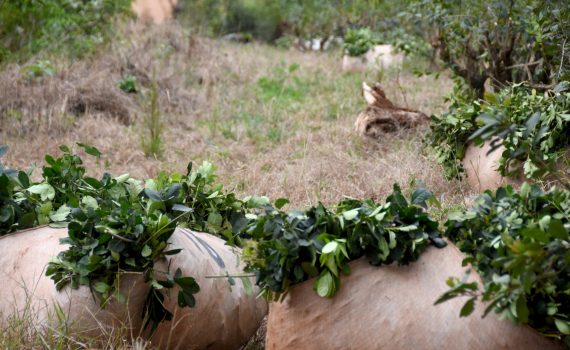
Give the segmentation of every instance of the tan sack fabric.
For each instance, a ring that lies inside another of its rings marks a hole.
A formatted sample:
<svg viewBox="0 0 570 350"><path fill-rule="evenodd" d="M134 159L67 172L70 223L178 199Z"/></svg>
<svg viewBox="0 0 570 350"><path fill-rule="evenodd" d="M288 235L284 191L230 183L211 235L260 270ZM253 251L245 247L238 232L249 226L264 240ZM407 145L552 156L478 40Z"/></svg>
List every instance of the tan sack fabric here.
<svg viewBox="0 0 570 350"><path fill-rule="evenodd" d="M239 252L225 245L221 239L207 234L178 229L171 239L169 249L183 248L182 252L173 256L170 262L170 271L174 272L180 266L183 276L193 276L202 289L196 296L196 307L182 309L177 307L177 290L166 297L167 308L175 314L174 321L162 323L152 339L152 346L160 345L164 349L169 342L169 349L236 349L254 334L267 311L266 302L246 293L241 281L237 280L235 285L230 288L226 278L205 278L209 276L221 276L241 273L241 267L238 263ZM141 328L141 318L146 290L142 276L134 274L124 275L121 280L121 290L128 298L127 306L114 301L102 310L86 286L76 290L67 287L61 292L56 291L52 280L44 276L46 263L66 247L59 244L59 239L67 235L67 230L43 227L7 235L0 238L0 263L2 267L1 277L4 285L0 290L0 321L5 322L16 314L23 318L25 313L31 314L37 326L57 326L53 305L57 302L68 317L68 323L76 330L88 331L90 336L101 336L111 328L128 327L137 335ZM168 264L164 261L157 264L156 270L164 270Z"/></svg>
<svg viewBox="0 0 570 350"><path fill-rule="evenodd" d="M175 8L177 4L177 0L134 0L131 5L133 11L142 21L147 22L151 22L157 24L162 23L171 18L172 18Z"/></svg>
<svg viewBox="0 0 570 350"><path fill-rule="evenodd" d="M465 300L455 299L434 307L434 302L447 290L446 279L451 276L462 277L465 269L461 265L463 255L455 246L449 246L443 249L429 248L418 261L407 266L394 265L378 267L372 266L362 258L350 264L352 274L342 277L340 289L332 299L320 298L312 288L313 279L292 288L282 303L271 303L268 319L266 350L289 349L367 349L404 350L410 349L435 350L495 350L500 349L533 350L562 349L557 345L528 327L517 326L506 320L500 321L494 313L482 319L484 305L477 303L474 313L468 318L459 318L459 312Z"/></svg>
<svg viewBox="0 0 570 350"><path fill-rule="evenodd" d="M342 62L342 72L364 72L370 69L382 70L394 67L400 67L402 64L404 59L404 55L396 52L395 48L391 45L376 45L364 54L365 55L355 57L344 54Z"/></svg>
<svg viewBox="0 0 570 350"><path fill-rule="evenodd" d="M491 141L487 141L480 147L470 143L467 145L463 161L463 165L465 172L467 182L472 191L480 193L488 189L493 190L508 183L513 184L517 184L518 180L502 177L498 170L499 161L504 150L503 145L488 155L487 154L491 148Z"/></svg>

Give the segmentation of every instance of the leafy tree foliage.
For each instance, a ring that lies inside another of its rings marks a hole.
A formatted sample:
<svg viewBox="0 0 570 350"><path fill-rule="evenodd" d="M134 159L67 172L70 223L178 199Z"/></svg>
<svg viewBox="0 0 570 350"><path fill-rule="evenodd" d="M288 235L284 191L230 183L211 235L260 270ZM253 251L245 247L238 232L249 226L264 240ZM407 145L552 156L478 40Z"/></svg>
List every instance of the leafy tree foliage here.
<svg viewBox="0 0 570 350"><path fill-rule="evenodd" d="M570 144L568 137L570 133L570 95L568 82L561 82L554 88L541 93L522 84L515 84L496 93L485 93L485 100L472 99L469 95L462 94L463 90L456 90L452 98L452 103L449 111L432 117L430 142L437 152L438 161L444 166L445 174L449 177L459 176L462 170L461 161L464 155L466 144L471 139L476 145L491 139L494 147L504 146L499 165L499 170L504 177L522 171L528 179L542 180L546 175L555 175L562 184L569 184L567 166L562 163L567 148Z"/></svg>
<svg viewBox="0 0 570 350"><path fill-rule="evenodd" d="M509 186L500 188L495 192L487 191L478 198L471 209L451 214L446 224L446 234L467 256L463 263L471 263L483 279L483 285L479 286L476 282L468 283L453 277L447 282L451 288L436 303L460 296L469 296L468 300L461 312L461 316L468 316L473 310L473 303L480 299L488 303L485 314L494 311L517 323L527 324L549 337L562 339L570 348L570 192L554 189L543 193L538 186L525 184L518 193Z"/></svg>
<svg viewBox="0 0 570 350"><path fill-rule="evenodd" d="M74 56L82 56L93 51L96 46L104 41L113 32L113 22L117 15L124 15L129 13L131 0L52 0L48 1L38 0L5 0L0 2L0 63L11 57L24 58L41 50L47 50L53 52L63 51Z"/></svg>
<svg viewBox="0 0 570 350"><path fill-rule="evenodd" d="M569 79L570 75L568 40L570 36L570 2L562 0L496 0L490 1L466 0L416 0L414 4L415 17L421 19L424 23L426 36L445 63L472 88L476 91L479 97L483 96L485 82L489 79L491 84L501 88L505 83L526 81L536 88L551 88L560 81Z"/></svg>

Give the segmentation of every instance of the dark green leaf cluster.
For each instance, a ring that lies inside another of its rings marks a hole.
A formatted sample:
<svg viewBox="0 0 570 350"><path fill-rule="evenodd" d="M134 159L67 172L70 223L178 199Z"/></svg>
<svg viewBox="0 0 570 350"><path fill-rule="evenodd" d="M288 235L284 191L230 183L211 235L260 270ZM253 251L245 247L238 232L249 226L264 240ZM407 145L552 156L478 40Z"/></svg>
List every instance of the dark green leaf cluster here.
<svg viewBox="0 0 570 350"><path fill-rule="evenodd" d="M343 46L344 50L349 56L353 56L357 57L365 54L373 47L381 42L379 35L375 33L368 28L361 28L359 29L348 29L345 35L344 40Z"/></svg>
<svg viewBox="0 0 570 350"><path fill-rule="evenodd" d="M27 185L29 181L27 174L23 172L18 172L12 169L7 168L0 161L0 235L14 230L27 228L32 226L37 221L35 207L20 191L23 187ZM0 158L8 152L8 146L4 145L0 145Z"/></svg>
<svg viewBox="0 0 570 350"><path fill-rule="evenodd" d="M173 315L163 306L163 290L179 286L178 303L180 307L195 305L194 295L200 290L193 277L182 277L181 272L157 271L154 262L168 255L177 254L180 250L168 250L168 240L178 225L183 226L217 235L235 245L239 244L238 230L246 225L245 209L268 203L266 198L251 197L244 201L237 200L232 193L224 193L222 186L216 183L215 167L206 161L194 172L190 163L187 175L162 173L156 178L143 182L130 178L128 174L114 177L106 173L99 179L88 177L81 158L73 153L67 146L60 146L63 154L59 159L46 154L41 181L36 183L31 181L25 172L17 172L0 167L0 234L49 223L67 224L69 236L62 241L70 245L69 249L60 253L56 259L49 263L46 274L53 279L58 290L69 284L74 289L82 285L88 286L100 296L104 306L111 297L121 301L125 298L119 292L120 275L135 273L142 274L149 285L143 318L155 328L160 321L170 319ZM98 157L102 154L94 147L78 144L88 154ZM0 152L4 154L8 148L2 145Z"/></svg>
<svg viewBox="0 0 570 350"><path fill-rule="evenodd" d="M478 96L482 98L486 80L497 88L506 84L526 81L538 87L551 87L558 82L570 79L570 67L567 63L570 55L567 49L567 41L570 36L570 2L561 0L514 0L510 1L498 0L483 1L473 0L414 0L411 7L415 17L424 23L424 35L438 53L440 58L452 69L455 74L462 77L470 87L477 91Z"/></svg>
<svg viewBox="0 0 570 350"><path fill-rule="evenodd" d="M478 198L473 208L462 212L451 214L446 224L446 235L469 257L463 262L472 264L482 277L484 283L480 293L476 283L467 283L451 278L448 284L453 288L440 298L439 303L458 296L470 296L469 300L461 312L464 317L472 312L474 302L479 298L488 303L486 313L493 310L518 323L528 324L547 336L565 339L566 343L570 346L570 246L570 191L553 189L543 193L538 186L525 184L518 193L509 186L500 188L494 193L488 190Z"/></svg>
<svg viewBox="0 0 570 350"><path fill-rule="evenodd" d="M422 207L432 195L425 189L415 190L409 203L403 195L398 185L394 185L394 192L388 197L385 204L377 204L371 200L361 201L350 199L343 200L332 210L326 208L321 204L302 212L294 211L287 213L279 209L285 202L279 201L275 202L276 209L268 205L258 214L247 214L251 221L243 231L244 245L243 257L246 264L246 271L253 272L257 278L257 284L266 296L277 298L291 286L317 276L314 287L319 296L332 297L340 286L340 273L349 273L349 262L365 256L371 264L378 265L394 263L405 264L417 260L422 251L432 242L439 247L445 246L445 242L439 237L438 224L429 217Z"/></svg>
<svg viewBox="0 0 570 350"><path fill-rule="evenodd" d="M465 154L468 139L476 128L476 117L480 115L483 101L478 100L470 93L459 80L455 86L452 94L449 98L450 105L449 110L441 114L431 116L431 121L430 126L431 132L426 139L431 147L435 150L437 160L443 167L445 177L449 179L456 178L460 178L464 170L461 162Z"/></svg>
<svg viewBox="0 0 570 350"><path fill-rule="evenodd" d="M462 171L461 161L464 155L467 142L472 141L477 144L492 140L494 148L501 145L505 147L499 162L499 170L503 176L507 176L523 172L527 179L542 179L546 175L555 173L558 164L570 143L570 113L570 94L567 90L568 82L562 82L551 90L541 93L520 84L515 84L495 93L485 93L485 100L470 100L455 94L451 97L452 104L448 112L432 117L430 143L436 152L438 162L443 165L447 177L458 177Z"/></svg>
<svg viewBox="0 0 570 350"><path fill-rule="evenodd" d="M496 147L503 145L505 149L499 163L499 170L503 176L518 172L522 168L526 177L530 179L539 179L550 173L555 173L558 161L564 156L566 149L570 144L570 91L568 82L562 82L552 89L540 94L520 84L516 84L495 94L487 94L486 98L488 102L477 119L478 129L469 137L477 143L493 139Z"/></svg>

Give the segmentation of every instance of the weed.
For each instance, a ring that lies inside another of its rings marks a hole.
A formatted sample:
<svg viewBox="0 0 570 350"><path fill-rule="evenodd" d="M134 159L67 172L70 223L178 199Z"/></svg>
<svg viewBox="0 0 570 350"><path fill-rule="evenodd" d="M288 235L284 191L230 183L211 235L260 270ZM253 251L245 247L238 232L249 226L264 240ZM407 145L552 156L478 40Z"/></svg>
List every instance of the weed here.
<svg viewBox="0 0 570 350"><path fill-rule="evenodd" d="M39 60L34 63L26 66L22 70L23 75L29 80L33 80L47 76L53 76L55 73L55 68L52 63L48 60Z"/></svg>
<svg viewBox="0 0 570 350"><path fill-rule="evenodd" d="M124 77L118 82L118 86L123 92L128 93L135 93L138 91L137 86L137 80L135 76L131 75L128 75Z"/></svg>
<svg viewBox="0 0 570 350"><path fill-rule="evenodd" d="M159 93L157 83L153 81L145 98L146 107L144 120L144 124L146 133L142 137L142 147L146 157L153 157L157 159L162 156L163 148L162 134L163 130L163 125L161 119L161 114L158 99Z"/></svg>

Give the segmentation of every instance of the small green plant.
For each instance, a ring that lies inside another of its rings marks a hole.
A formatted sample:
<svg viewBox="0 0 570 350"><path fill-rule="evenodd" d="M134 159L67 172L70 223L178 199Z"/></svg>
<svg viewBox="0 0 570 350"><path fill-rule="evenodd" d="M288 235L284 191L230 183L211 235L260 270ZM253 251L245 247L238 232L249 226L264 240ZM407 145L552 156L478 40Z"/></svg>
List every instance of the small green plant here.
<svg viewBox="0 0 570 350"><path fill-rule="evenodd" d="M118 85L119 89L126 93L136 93L138 92L137 85L137 80L135 76L131 75L128 75L119 80Z"/></svg>
<svg viewBox="0 0 570 350"><path fill-rule="evenodd" d="M162 135L163 127L161 119L161 114L158 100L159 94L157 83L153 81L145 97L146 98L145 105L146 103L144 122L145 132L142 137L142 147L146 156L149 157L160 158L162 154Z"/></svg>
<svg viewBox="0 0 570 350"><path fill-rule="evenodd" d="M291 37L287 36L283 36L275 40L275 46L282 49L288 49L292 47L293 45L293 40Z"/></svg>
<svg viewBox="0 0 570 350"><path fill-rule="evenodd" d="M426 203L433 195L425 189L419 189L413 192L410 202L404 197L398 185L394 185L394 191L387 199L385 204L377 204L371 200L361 201L350 199L342 200L332 212L321 204L302 212L297 211L285 212L279 209L289 202L285 199L277 199L274 207L266 205L260 213L246 215L251 220L241 234L244 243L243 258L246 263L246 271L254 273L262 294L269 298L278 299L289 287L315 277L314 289L321 297L333 297L340 285L340 275L349 273L348 262L365 256L373 266L393 263L404 264L417 260L421 253L431 242L440 248L446 245L440 237L437 222L431 220L424 210Z"/></svg>
<svg viewBox="0 0 570 350"><path fill-rule="evenodd" d="M494 311L515 322L532 326L548 337L563 339L570 348L570 192L556 189L543 193L537 185L531 186L525 183L518 193L511 186L501 187L495 192L487 191L477 199L473 208L451 214L446 224L446 234L467 256L463 264L471 263L483 279L481 291L477 282L468 283L456 278L449 278L448 285L452 288L437 300L436 304L460 296L465 296L469 298L459 315L467 316L473 312L474 303L478 300L488 303L485 314Z"/></svg>
<svg viewBox="0 0 570 350"><path fill-rule="evenodd" d="M39 60L32 64L24 67L22 71L24 75L27 79L32 80L48 76L52 77L55 73L55 68L52 63L48 60Z"/></svg>
<svg viewBox="0 0 570 350"><path fill-rule="evenodd" d="M368 28L361 28L359 29L348 29L345 35L343 44L344 52L350 56L357 57L362 56L377 44L381 43L378 35L373 32Z"/></svg>
<svg viewBox="0 0 570 350"><path fill-rule="evenodd" d="M287 106L294 102L299 102L303 100L308 89L306 81L300 77L296 75L296 71L300 68L300 64L292 64L287 67L280 65L276 66L274 74L272 77L263 77L258 80L257 83L259 90L259 96L262 101L277 103L280 105Z"/></svg>

